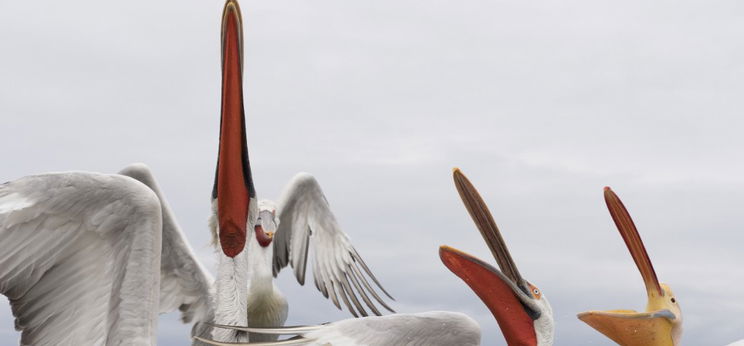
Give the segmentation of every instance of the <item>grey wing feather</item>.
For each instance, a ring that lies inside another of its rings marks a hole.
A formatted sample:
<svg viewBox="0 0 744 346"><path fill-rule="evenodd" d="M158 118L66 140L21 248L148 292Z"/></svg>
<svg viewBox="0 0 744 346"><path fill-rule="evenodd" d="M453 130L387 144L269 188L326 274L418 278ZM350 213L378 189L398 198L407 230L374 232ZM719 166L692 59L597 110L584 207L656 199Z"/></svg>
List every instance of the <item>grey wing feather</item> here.
<svg viewBox="0 0 744 346"><path fill-rule="evenodd" d="M303 336L314 341L307 345L344 345L353 346L357 345L376 346L397 345L420 346L448 346L452 345L465 346L475 346L480 345L480 328L476 322L466 315L459 313L440 311L411 314L401 314L345 320L329 324L324 328L307 334Z"/></svg>
<svg viewBox="0 0 744 346"><path fill-rule="evenodd" d="M0 292L10 300L16 329L22 332L20 343L24 345L48 345L155 344L161 246L161 206L155 194L143 184L124 176L92 173L73 172L30 176L0 185Z"/></svg>
<svg viewBox="0 0 744 346"><path fill-rule="evenodd" d="M167 313L179 309L182 313L182 322L187 323L194 321L210 321L214 318L210 300L210 289L214 280L197 259L192 249L178 224L149 168L145 165L139 163L128 166L119 173L133 178L143 183L153 190L159 199L162 208L163 224L161 267L160 302L160 313Z"/></svg>
<svg viewBox="0 0 744 346"><path fill-rule="evenodd" d="M414 314L397 314L385 316L377 316L343 320L324 325L316 326L263 329L254 327L250 331L274 334L295 334L302 335L303 345L314 346L342 345L347 346L383 346L396 345L419 346L475 346L480 345L481 332L478 324L471 318L464 314L444 311L434 311ZM270 343L260 345L275 345Z"/></svg>
<svg viewBox="0 0 744 346"><path fill-rule="evenodd" d="M274 240L274 256L273 267L274 277L283 268L290 264L299 283L304 285L309 252L313 252L312 260L313 275L317 289L340 308L339 301L336 292L340 295L347 308L354 316L367 314L359 299L375 314L381 314L370 297L389 311L393 311L370 284L366 276L372 279L376 287L382 291L388 298L392 299L369 269L338 224L331 210L328 202L315 178L306 173L298 173L286 187L278 204L279 224Z"/></svg>

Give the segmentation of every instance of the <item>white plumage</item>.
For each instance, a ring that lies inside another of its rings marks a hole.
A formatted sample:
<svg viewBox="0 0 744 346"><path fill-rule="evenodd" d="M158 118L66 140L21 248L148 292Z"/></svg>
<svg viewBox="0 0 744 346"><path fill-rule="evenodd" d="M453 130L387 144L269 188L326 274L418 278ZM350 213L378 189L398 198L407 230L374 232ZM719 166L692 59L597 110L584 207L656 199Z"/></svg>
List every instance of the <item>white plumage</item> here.
<svg viewBox="0 0 744 346"><path fill-rule="evenodd" d="M355 320L349 319L331 323L304 335L307 339L314 340L307 345L320 346L331 345L329 346L387 346L391 345L410 346L425 346L448 345L473 346L480 345L480 327L473 319L461 313L442 311L432 311L423 313L368 317Z"/></svg>
<svg viewBox="0 0 744 346"><path fill-rule="evenodd" d="M281 326L287 316L287 302L273 284L273 276L290 261L300 283L304 283L306 261L311 248L314 253L313 267L318 288L339 307L338 293L352 313L366 315L357 295L378 315L367 293L387 307L362 274L362 270L379 284L339 228L316 181L307 174L297 176L280 202L278 219L273 211L260 221L246 145L242 86L243 56L242 18L237 0L226 0L222 18L222 103L219 152L213 194L213 215L211 226L221 248L216 282L212 279L196 260L150 172L144 165L131 165L119 175L88 173L58 173L23 178L0 186L0 292L9 298L16 318L16 328L22 331L22 344L46 345L67 344L154 344L157 314L179 308L183 313L184 322L196 321L235 325ZM248 334L242 331L208 328L205 323L197 326L193 333L223 342L248 341ZM275 229L278 224L281 228L278 232L276 257L271 246L271 238L259 226Z"/></svg>
<svg viewBox="0 0 744 346"><path fill-rule="evenodd" d="M180 308L184 321L210 321L211 311L208 292L211 279L194 258L193 253L183 237L148 170L142 165L133 165L121 172L133 177L82 172L56 173L26 177L0 185L0 292L9 298L16 321L16 329L22 331L20 344L27 345L155 344L158 313Z"/></svg>
<svg viewBox="0 0 744 346"><path fill-rule="evenodd" d="M279 328L271 329L236 328L248 331L259 331L270 335L297 334L303 336L281 341L256 344L266 346L277 345L338 346L449 346L475 346L480 345L480 327L473 319L462 313L443 311L432 311L420 313L386 315L343 320L322 325ZM220 343L212 343L216 345L225 345ZM252 343L243 345L255 345Z"/></svg>
<svg viewBox="0 0 744 346"><path fill-rule="evenodd" d="M305 334L306 339L314 340L307 345L320 346L326 345L337 346L386 346L390 345L413 346L455 345L466 346L475 346L480 345L480 326L471 318L464 314L446 311L432 311L414 314L403 314L367 317L356 320L350 319L332 323L322 327L315 331Z"/></svg>
<svg viewBox="0 0 744 346"><path fill-rule="evenodd" d="M370 270L352 244L349 238L340 228L316 179L307 173L298 173L287 186L278 205L278 227L274 241L273 276L289 264L294 270L295 276L300 284L304 284L309 253L313 251L312 266L315 285L324 296L331 299L337 307L341 309L338 296L355 317L358 313L366 317L367 313L359 300L359 296L375 315L381 315L369 295L385 308L392 310L372 287L363 273L370 277L377 287L390 297Z"/></svg>
<svg viewBox="0 0 744 346"><path fill-rule="evenodd" d="M126 342L133 344L155 344L157 314L181 309L183 322L212 322L260 327L282 326L287 316L287 301L274 285L273 274L288 263L292 264L300 282L304 282L306 255L312 247L316 285L340 307L336 291L353 314L354 308L364 314L356 294L378 313L361 287L366 288L370 295L381 301L361 272L365 272L376 282L345 234L341 232L315 179L306 173L296 176L281 199L278 220L262 221L262 225L279 224L274 246L262 247L254 236L249 236L245 251L232 259L220 253L217 283L212 286L213 279L196 259L150 171L145 165L135 163L116 175L82 172L56 173L25 177L0 186L0 292L9 298L24 345L95 344ZM218 340L247 341L244 333L216 328L211 336ZM195 331L196 335L210 335L210 329L201 323ZM257 219L256 203L253 203L249 226ZM256 336L251 341L276 340L275 336ZM280 247L282 256L273 256L273 247ZM271 208L271 204L263 202L262 207Z"/></svg>

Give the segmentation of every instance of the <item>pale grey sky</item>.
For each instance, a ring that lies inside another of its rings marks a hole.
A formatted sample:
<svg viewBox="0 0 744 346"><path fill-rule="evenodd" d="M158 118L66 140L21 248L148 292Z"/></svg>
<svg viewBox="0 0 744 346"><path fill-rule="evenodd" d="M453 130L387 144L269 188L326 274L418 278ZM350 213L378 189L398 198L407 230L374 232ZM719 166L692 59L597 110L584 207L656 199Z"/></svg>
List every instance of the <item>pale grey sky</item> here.
<svg viewBox="0 0 744 346"><path fill-rule="evenodd" d="M468 313L482 325L485 346L504 342L493 318L471 291L438 261L437 246L447 244L492 261L451 183L451 167L460 166L487 200L525 277L542 289L555 308L557 345L607 345L609 340L576 319L575 314L588 309L645 308L643 283L604 206L601 187L611 185L631 210L660 278L675 290L685 315L685 345L719 345L744 337L743 255L744 233L744 162L741 158L744 99L744 8L739 1L555 1L243 0L246 43L246 99L249 149L259 197L275 198L291 175L304 170L317 176L340 222L370 266L397 300L394 307L404 312L444 309ZM0 182L45 171L80 170L114 172L132 162L146 162L154 171L181 224L202 260L215 270L206 227L217 146L219 107L219 23L223 0L185 1L0 0ZM286 272L279 281L290 302L290 324L323 322L346 317L311 287L300 288ZM189 329L166 315L159 330L162 345L186 344ZM0 344L13 344L17 338L7 304L0 304Z"/></svg>

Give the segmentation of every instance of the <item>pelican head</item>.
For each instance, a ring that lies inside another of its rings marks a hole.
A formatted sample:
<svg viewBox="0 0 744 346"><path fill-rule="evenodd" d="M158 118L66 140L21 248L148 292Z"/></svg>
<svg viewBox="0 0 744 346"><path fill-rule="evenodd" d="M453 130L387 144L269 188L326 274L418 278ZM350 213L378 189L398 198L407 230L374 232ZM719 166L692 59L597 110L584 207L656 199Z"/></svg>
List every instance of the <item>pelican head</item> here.
<svg viewBox="0 0 744 346"><path fill-rule="evenodd" d="M279 221L276 214L276 206L271 200L259 200L258 205L258 212L259 210L258 218L254 227L255 235L258 242L261 247L268 247L271 243L278 226Z"/></svg>
<svg viewBox="0 0 744 346"><path fill-rule="evenodd" d="M619 344L624 345L678 345L682 331L682 313L677 299L669 286L659 282L649 257L637 230L628 212L619 198L610 188L606 187L604 193L606 203L612 217L642 276L646 289L648 300L645 313L632 310L590 311L578 314L578 318Z"/></svg>
<svg viewBox="0 0 744 346"><path fill-rule="evenodd" d="M456 187L468 211L496 260L500 270L473 256L447 246L441 246L439 254L442 261L450 270L468 284L490 310L497 321L508 344L513 345L552 345L554 333L554 323L552 309L547 299L537 286L524 279L519 272L497 227L486 205L475 188L459 169L454 169L453 174Z"/></svg>
<svg viewBox="0 0 744 346"><path fill-rule="evenodd" d="M223 252L227 257L234 257L243 251L246 243L247 230L255 223L257 211L255 200L256 196L248 156L246 138L242 83L243 54L242 41L242 22L239 4L234 0L228 0L225 5L222 20L222 93L219 150L216 174L212 197L216 210L216 219L213 223L213 235L218 239Z"/></svg>

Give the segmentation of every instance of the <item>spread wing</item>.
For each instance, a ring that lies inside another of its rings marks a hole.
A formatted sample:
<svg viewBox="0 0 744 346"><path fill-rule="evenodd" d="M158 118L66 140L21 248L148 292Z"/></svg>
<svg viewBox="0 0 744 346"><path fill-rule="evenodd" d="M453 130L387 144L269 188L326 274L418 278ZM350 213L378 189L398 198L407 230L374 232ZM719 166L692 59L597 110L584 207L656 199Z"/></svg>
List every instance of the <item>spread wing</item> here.
<svg viewBox="0 0 744 346"><path fill-rule="evenodd" d="M17 329L22 331L21 343L37 345L117 343L122 340L133 343L154 344L157 314L181 309L183 322L211 321L213 314L209 299L212 278L197 260L165 201L153 176L145 165L135 164L126 168L118 175L76 172L29 176L0 186L0 292L10 298Z"/></svg>
<svg viewBox="0 0 744 346"><path fill-rule="evenodd" d="M297 335L281 341L259 344L264 346L281 345L335 346L380 346L399 345L422 346L475 346L480 345L480 328L476 322L466 315L460 313L441 311L435 311L413 314L399 314L342 320L328 324L316 326L283 327L275 328L251 328L231 327L235 329L268 334L291 335ZM243 345L252 345L255 343L248 343Z"/></svg>
<svg viewBox="0 0 744 346"><path fill-rule="evenodd" d="M358 313L367 317L367 313L359 300L359 296L371 311L377 315L381 314L369 296L371 295L377 302L388 310L393 311L378 294L365 276L371 278L375 285L391 299L390 295L382 287L351 243L348 237L340 228L316 179L307 173L298 173L285 189L277 207L279 218L279 224L274 240L274 256L273 267L274 277L283 268L290 264L299 283L304 286L307 262L311 248L313 255L311 260L315 285L324 296L331 299L340 310L339 295L349 311L356 317Z"/></svg>
<svg viewBox="0 0 744 346"><path fill-rule="evenodd" d="M398 345L418 345L425 346L448 345L475 346L480 345L480 328L476 322L466 315L452 312L426 312L414 314L402 314L341 321L332 323L316 331L308 333L303 336L313 341L308 345L362 345L375 346Z"/></svg>
<svg viewBox="0 0 744 346"><path fill-rule="evenodd" d="M178 308L182 313L182 322L187 323L194 321L210 321L213 317L213 312L209 298L212 285L214 280L197 259L192 249L182 231L178 225L149 168L143 164L134 164L127 167L119 173L133 178L143 183L153 190L159 199L163 215L160 297L159 312L164 313L171 312Z"/></svg>
<svg viewBox="0 0 744 346"><path fill-rule="evenodd" d="M89 173L59 173L26 177L0 185L0 293L9 298L17 330L22 331L20 343L24 345L56 345L155 344L155 331L158 313L161 242L161 206L155 194L143 184L124 176Z"/></svg>

